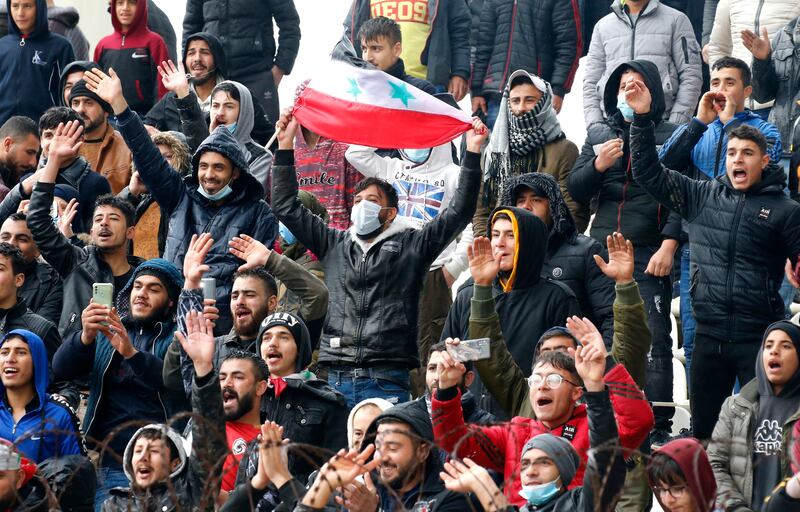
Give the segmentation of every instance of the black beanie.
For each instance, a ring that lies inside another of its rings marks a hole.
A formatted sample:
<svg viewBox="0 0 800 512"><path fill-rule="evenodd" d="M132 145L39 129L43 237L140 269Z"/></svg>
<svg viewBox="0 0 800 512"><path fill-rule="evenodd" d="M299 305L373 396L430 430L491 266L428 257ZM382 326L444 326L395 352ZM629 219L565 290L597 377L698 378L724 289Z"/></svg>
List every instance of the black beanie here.
<svg viewBox="0 0 800 512"><path fill-rule="evenodd" d="M95 101L102 107L104 111L113 116L113 111L110 105L93 92L89 90L85 81L84 80L80 80L74 84L68 99L71 106L71 104L73 99L79 97L87 97Z"/></svg>

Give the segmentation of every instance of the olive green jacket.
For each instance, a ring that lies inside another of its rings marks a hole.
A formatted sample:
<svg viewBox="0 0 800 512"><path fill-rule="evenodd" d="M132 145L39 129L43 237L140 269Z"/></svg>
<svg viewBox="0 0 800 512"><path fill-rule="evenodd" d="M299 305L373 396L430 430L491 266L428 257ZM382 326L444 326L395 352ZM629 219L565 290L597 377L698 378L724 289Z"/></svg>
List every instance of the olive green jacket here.
<svg viewBox="0 0 800 512"><path fill-rule="evenodd" d="M524 374L512 357L506 346L501 329L498 315L495 310L491 287L476 286L471 304L470 327L470 338L489 338L491 342L491 355L489 359L475 362L475 366L484 384L506 413L512 416L536 418L529 397L529 386ZM648 354L651 343L651 336L643 303L637 284L633 283L616 286L616 298L613 306L614 316L614 331L611 355L617 362L623 364L639 387L644 388Z"/></svg>

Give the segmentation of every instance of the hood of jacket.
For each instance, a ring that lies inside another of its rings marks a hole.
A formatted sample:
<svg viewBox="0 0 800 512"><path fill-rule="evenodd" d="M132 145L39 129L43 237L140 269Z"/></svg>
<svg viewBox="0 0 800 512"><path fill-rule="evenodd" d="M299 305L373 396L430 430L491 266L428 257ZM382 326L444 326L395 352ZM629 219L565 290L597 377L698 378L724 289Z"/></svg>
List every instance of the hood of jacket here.
<svg viewBox="0 0 800 512"><path fill-rule="evenodd" d="M577 230L562 193L555 179L549 174L534 172L511 177L506 182L502 191L500 205L505 206L516 206L515 198L520 189L526 188L531 190L538 196L548 198L550 205L550 213L553 224L550 230L550 236L559 235L568 241L574 240L577 235Z"/></svg>
<svg viewBox="0 0 800 512"><path fill-rule="evenodd" d="M224 77L227 76L227 61L223 46L219 39L214 35L208 32L198 32L189 36L184 43L182 54L182 61L184 68L188 70L186 60L189 43L195 40L202 40L206 42L214 59L215 68L213 72Z"/></svg>
<svg viewBox="0 0 800 512"><path fill-rule="evenodd" d="M673 440L664 445L653 453L662 454L674 460L681 470L686 480L689 489L695 501L702 512L708 512L713 510L717 492L717 486L711 465L705 450L698 440L691 438ZM660 483L650 481L651 487Z"/></svg>
<svg viewBox="0 0 800 512"><path fill-rule="evenodd" d="M347 438L348 446L353 436L354 425L353 424L356 413L362 408L370 405L378 408L383 413L394 405L383 398L369 398L357 403L351 410L348 416L347 423ZM351 449L358 448L350 446Z"/></svg>
<svg viewBox="0 0 800 512"><path fill-rule="evenodd" d="M756 361L756 377L758 384L759 397L769 397L776 396L780 398L800 397L800 369L798 369L785 385L778 395L774 395L772 387L767 377L762 360L765 343L770 333L776 330L780 330L787 334L792 341L799 356L800 356L800 327L786 320L773 323L766 329Z"/></svg>
<svg viewBox="0 0 800 512"><path fill-rule="evenodd" d="M215 129L198 147L191 159L192 174L189 178L194 186L199 186L198 169L201 155L208 151L219 153L229 159L234 167L239 169L240 173L239 177L230 184L234 192L231 197L242 196L256 200L264 197L263 186L250 174L249 165L240 145L227 128L220 126ZM202 197L199 193L195 195Z"/></svg>
<svg viewBox="0 0 800 512"><path fill-rule="evenodd" d="M47 397L47 389L50 377L47 350L43 341L38 335L30 331L23 329L14 329L6 334L0 343L0 347L10 337L15 336L19 336L23 338L28 345L33 363L33 375L34 385L39 402L39 408L44 407ZM0 380L0 393L5 394L5 387Z"/></svg>
<svg viewBox="0 0 800 512"><path fill-rule="evenodd" d="M170 309L171 317L177 311L178 297L181 289L183 288L184 280L182 273L175 265L168 261L161 258L155 258L143 262L136 268L131 277L122 289L118 293L116 301L116 306L121 319L129 318L130 312L130 292L137 277L143 273L148 271L156 273L161 281L166 281L164 285L174 303Z"/></svg>
<svg viewBox="0 0 800 512"><path fill-rule="evenodd" d="M44 36L49 34L48 15L48 9L46 0L35 0L36 6L36 17L34 27L30 34L27 35L27 38L32 38ZM6 0L6 5L8 21L8 33L17 37L21 37L22 34L14 20L11 13L11 4L12 0Z"/></svg>
<svg viewBox="0 0 800 512"><path fill-rule="evenodd" d="M607 79L604 91L603 102L607 118L615 118L620 126L625 123L617 107L617 101L621 76L628 70L632 70L642 75L646 86L650 92L652 100L649 118L657 124L661 121L666 107L665 99L659 71L655 64L647 60L634 60L618 65ZM656 1L651 0L648 8Z"/></svg>
<svg viewBox="0 0 800 512"><path fill-rule="evenodd" d="M268 316L261 322L255 343L255 353L261 355L261 344L264 333L270 328L276 326L284 326L292 333L297 349L297 354L295 364L295 373L299 374L305 370L311 362L312 358L312 345L309 332L303 320L298 316L294 314L286 312L277 312Z"/></svg>
<svg viewBox="0 0 800 512"><path fill-rule="evenodd" d="M497 215L503 213L511 218L515 239L514 265L509 275L499 277L499 283L505 292L531 287L539 281L547 250L548 228L538 217L524 209L508 206L501 206L494 209L490 215L487 225L487 238L491 239L492 228Z"/></svg>
<svg viewBox="0 0 800 512"><path fill-rule="evenodd" d="M136 441L141 434L146 431L151 431L156 432L169 439L177 449L180 462L170 475L170 479L177 477L187 466L187 451L184 443L185 441L178 432L164 424L149 424L137 430L131 438L126 446L123 457L123 471L133 487L135 480L132 465L132 460L134 448Z"/></svg>
<svg viewBox="0 0 800 512"><path fill-rule="evenodd" d="M217 85L226 84L232 84L238 90L240 98L239 105L240 105L236 128L233 135L241 147L246 151L246 145L254 142L251 136L251 133L254 126L254 110L252 94L248 88L241 83L229 80L227 80Z"/></svg>
<svg viewBox="0 0 800 512"><path fill-rule="evenodd" d="M147 1L141 1L137 3L136 13L129 29L124 35L128 35L147 30L147 20L148 16L147 11ZM113 28L117 33L122 34L122 27L117 16L115 6L117 0L113 0L109 7Z"/></svg>
<svg viewBox="0 0 800 512"><path fill-rule="evenodd" d="M85 72L95 68L100 68L94 61L75 61L65 66L60 76L59 87L60 94L59 96L60 104L63 104L63 92L67 76L72 73L79 71ZM68 107L70 105L63 105Z"/></svg>

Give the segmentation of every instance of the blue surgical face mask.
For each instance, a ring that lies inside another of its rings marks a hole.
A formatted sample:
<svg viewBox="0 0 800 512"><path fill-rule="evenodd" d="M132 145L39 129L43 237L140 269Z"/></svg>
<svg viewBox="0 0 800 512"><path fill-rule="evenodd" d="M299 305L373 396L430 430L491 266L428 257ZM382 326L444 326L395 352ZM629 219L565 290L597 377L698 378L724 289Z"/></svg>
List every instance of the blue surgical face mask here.
<svg viewBox="0 0 800 512"><path fill-rule="evenodd" d="M520 496L533 506L540 506L549 502L557 495L560 490L560 486L556 485L560 478L557 478L550 482L542 484L529 486L523 486L519 493Z"/></svg>
<svg viewBox="0 0 800 512"><path fill-rule="evenodd" d="M625 120L630 121L634 120L634 112L632 108L626 103L624 91L618 95L617 107L620 112Z"/></svg>
<svg viewBox="0 0 800 512"><path fill-rule="evenodd" d="M356 234L361 237L365 237L374 233L382 226L379 216L382 207L378 204L367 200L363 200L353 206L350 218L355 228Z"/></svg>
<svg viewBox="0 0 800 512"><path fill-rule="evenodd" d="M238 122L236 122L226 125L224 125L231 135L234 135L237 127Z"/></svg>
<svg viewBox="0 0 800 512"><path fill-rule="evenodd" d="M281 237L287 245L293 245L297 240L291 231L281 222L279 224L279 233Z"/></svg>
<svg viewBox="0 0 800 512"><path fill-rule="evenodd" d="M425 162L429 157L431 152L430 148L426 149L405 149L401 150L402 156L413 163L418 164Z"/></svg>
<svg viewBox="0 0 800 512"><path fill-rule="evenodd" d="M208 199L212 201L218 201L223 199L230 195L233 191L231 187L230 182L217 192L213 194L209 193L203 189L202 185L198 185L197 191L203 196Z"/></svg>

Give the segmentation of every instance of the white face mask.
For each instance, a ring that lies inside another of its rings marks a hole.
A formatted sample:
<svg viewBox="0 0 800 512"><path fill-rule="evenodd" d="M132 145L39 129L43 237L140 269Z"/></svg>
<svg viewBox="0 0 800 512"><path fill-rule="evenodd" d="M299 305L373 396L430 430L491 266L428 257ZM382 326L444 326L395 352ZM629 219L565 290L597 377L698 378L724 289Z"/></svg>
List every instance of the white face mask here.
<svg viewBox="0 0 800 512"><path fill-rule="evenodd" d="M382 225L379 216L382 207L378 204L368 200L363 200L353 206L350 217L358 236L364 238L370 238Z"/></svg>

